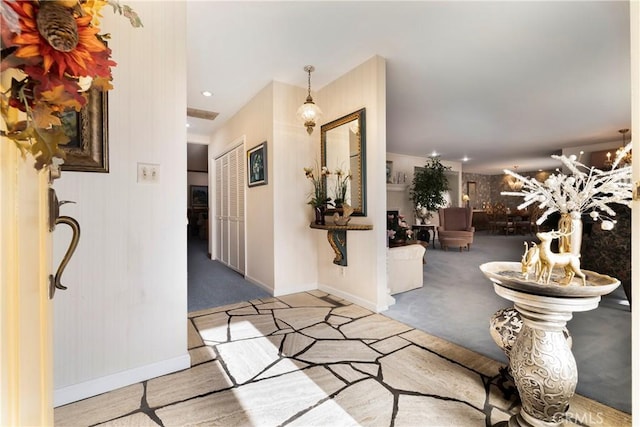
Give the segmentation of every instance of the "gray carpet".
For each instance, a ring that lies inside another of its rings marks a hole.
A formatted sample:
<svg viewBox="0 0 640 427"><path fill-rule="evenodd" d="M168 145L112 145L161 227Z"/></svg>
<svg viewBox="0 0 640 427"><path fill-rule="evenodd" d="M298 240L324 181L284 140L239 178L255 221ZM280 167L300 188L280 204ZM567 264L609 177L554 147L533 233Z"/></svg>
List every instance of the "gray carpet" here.
<svg viewBox="0 0 640 427"><path fill-rule="evenodd" d="M506 357L489 336L489 319L498 309L512 305L494 293L491 282L484 277L478 267L482 263L492 261L519 261L524 248L523 241L531 237L491 235L478 232L471 252L444 251L430 247L426 254L427 263L424 267L424 284L422 288L396 295L396 304L382 314L499 361L506 362ZM567 326L573 337L573 351L577 362L579 378L576 392L630 414L631 410L631 314L628 307L619 303L625 299L621 286L612 295L604 297L598 309L584 313L576 313ZM207 258L206 241L189 240L189 312L269 296L264 290L246 281L237 273Z"/></svg>
<svg viewBox="0 0 640 427"><path fill-rule="evenodd" d="M407 324L492 358L506 363L506 357L489 336L489 319L500 308L509 307L513 304L495 294L492 283L479 271L479 265L491 261L519 261L524 249L523 242L533 236L510 236L476 233L474 244L470 252L444 251L431 247L427 249L424 270L424 287L396 295L396 304L383 314ZM620 303L627 302L621 285L615 292L604 297L598 309L582 313L576 313L567 326L573 337L573 352L577 363L579 379L577 387L578 393L628 413L631 413L631 313L629 307Z"/></svg>
<svg viewBox="0 0 640 427"><path fill-rule="evenodd" d="M228 268L218 261L212 261L208 256L207 241L189 237L188 244L188 311L191 312L209 308L232 304L271 296L268 292L260 287L245 280L242 275Z"/></svg>

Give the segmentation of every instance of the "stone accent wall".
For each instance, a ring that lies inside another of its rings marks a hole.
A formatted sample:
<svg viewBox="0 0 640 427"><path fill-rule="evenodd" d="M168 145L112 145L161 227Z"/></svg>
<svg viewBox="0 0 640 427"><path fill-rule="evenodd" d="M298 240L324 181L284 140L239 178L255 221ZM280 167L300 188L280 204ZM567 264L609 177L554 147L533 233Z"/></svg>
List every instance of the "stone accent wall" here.
<svg viewBox="0 0 640 427"><path fill-rule="evenodd" d="M585 233L583 237L581 256L581 268L612 276L620 280L628 300L631 302L631 209L623 205L614 204L610 205L616 213L615 219L617 222L612 231L603 231L598 222L589 227L585 223Z"/></svg>

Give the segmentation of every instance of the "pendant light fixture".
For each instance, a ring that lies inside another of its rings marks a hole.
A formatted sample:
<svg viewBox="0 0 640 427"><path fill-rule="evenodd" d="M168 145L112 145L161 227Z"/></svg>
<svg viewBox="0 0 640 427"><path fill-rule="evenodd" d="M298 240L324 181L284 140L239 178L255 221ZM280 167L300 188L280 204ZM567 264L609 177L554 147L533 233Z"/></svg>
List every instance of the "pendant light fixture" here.
<svg viewBox="0 0 640 427"><path fill-rule="evenodd" d="M322 112L318 106L313 102L311 95L311 88L310 83L311 77L311 72L315 71L315 67L311 65L304 66L304 71L308 73L308 95L303 105L298 108L297 116L304 124L309 135L312 133L317 121L322 114Z"/></svg>

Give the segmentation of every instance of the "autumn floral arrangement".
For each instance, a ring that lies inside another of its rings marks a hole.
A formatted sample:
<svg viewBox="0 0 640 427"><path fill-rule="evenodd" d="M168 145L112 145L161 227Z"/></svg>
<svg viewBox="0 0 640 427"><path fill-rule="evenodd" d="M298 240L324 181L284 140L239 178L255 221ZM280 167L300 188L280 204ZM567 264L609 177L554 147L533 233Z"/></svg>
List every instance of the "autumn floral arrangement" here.
<svg viewBox="0 0 640 427"><path fill-rule="evenodd" d="M68 110L80 111L87 102L87 91L91 88L104 91L112 89L111 68L117 64L111 60L111 50L105 45L109 35L100 33L101 10L107 5L112 7L113 11L129 19L133 27L142 27L142 21L129 6L122 5L116 0L37 0L29 1L1 0L1 72L12 78L10 82L3 82L0 94L0 109L6 128L0 133L16 143L23 153L28 152L34 156L36 169L52 164L54 158L65 158L60 146L69 141L61 121L61 115Z"/></svg>

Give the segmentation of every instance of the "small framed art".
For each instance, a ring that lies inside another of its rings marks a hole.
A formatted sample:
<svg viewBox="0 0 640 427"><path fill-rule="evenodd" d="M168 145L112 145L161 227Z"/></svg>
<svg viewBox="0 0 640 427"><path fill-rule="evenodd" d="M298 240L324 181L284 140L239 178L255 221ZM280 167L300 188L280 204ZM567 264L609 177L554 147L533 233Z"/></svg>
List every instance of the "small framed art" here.
<svg viewBox="0 0 640 427"><path fill-rule="evenodd" d="M267 143L266 141L252 148L247 151L247 165L248 187L263 185L267 184Z"/></svg>
<svg viewBox="0 0 640 427"><path fill-rule="evenodd" d="M190 201L191 207L195 209L200 208L208 208L208 186L190 185Z"/></svg>

